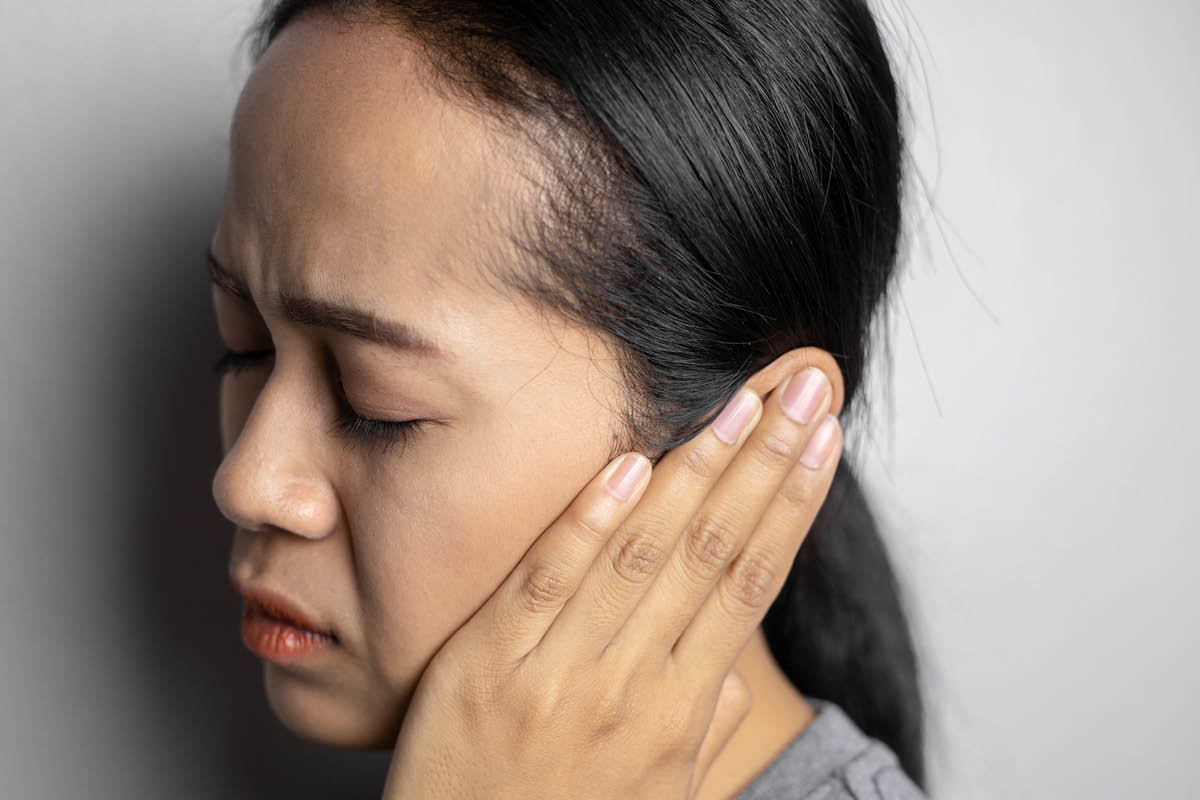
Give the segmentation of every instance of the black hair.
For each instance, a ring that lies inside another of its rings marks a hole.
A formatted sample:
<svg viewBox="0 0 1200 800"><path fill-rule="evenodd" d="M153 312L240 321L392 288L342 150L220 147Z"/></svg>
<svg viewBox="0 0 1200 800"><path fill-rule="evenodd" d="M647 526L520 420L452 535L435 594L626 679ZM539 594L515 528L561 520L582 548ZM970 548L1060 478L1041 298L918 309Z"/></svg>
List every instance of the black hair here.
<svg viewBox="0 0 1200 800"><path fill-rule="evenodd" d="M706 427L749 376L790 349L815 345L834 356L844 378L843 426L859 418L871 333L896 272L902 212L904 142L897 86L873 15L863 0L266 0L251 34L255 60L296 15L316 9L346 20L393 24L420 42L443 87L519 134L538 152L535 203L514 204L510 241L521 257L493 260L500 283L616 342L629 400L622 412L625 432L611 454L637 449L656 460ZM887 743L917 786L924 786L924 718L916 654L901 592L867 500L851 466L848 442L827 497L762 625L774 658L802 694L836 702L864 732Z"/></svg>

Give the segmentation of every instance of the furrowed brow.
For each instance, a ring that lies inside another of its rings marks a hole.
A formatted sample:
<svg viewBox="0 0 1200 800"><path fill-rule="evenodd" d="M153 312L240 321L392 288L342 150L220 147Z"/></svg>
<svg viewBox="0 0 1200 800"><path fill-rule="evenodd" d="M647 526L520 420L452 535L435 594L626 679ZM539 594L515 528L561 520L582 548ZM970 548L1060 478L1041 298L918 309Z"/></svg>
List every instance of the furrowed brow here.
<svg viewBox="0 0 1200 800"><path fill-rule="evenodd" d="M385 320L370 312L322 299L284 295L273 301L272 306L282 317L297 324L324 328L401 351L432 358L452 360L451 354L434 344L432 340L406 323ZM235 297L253 305L253 300L247 284L242 278L218 262L210 249L206 253L208 273L213 283Z"/></svg>

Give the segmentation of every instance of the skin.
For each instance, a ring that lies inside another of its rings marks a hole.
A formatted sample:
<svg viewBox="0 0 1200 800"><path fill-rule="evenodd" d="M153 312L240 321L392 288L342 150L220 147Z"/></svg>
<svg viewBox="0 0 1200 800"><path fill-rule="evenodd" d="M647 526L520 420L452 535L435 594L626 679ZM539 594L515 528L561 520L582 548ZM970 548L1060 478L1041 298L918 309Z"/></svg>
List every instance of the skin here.
<svg viewBox="0 0 1200 800"><path fill-rule="evenodd" d="M224 456L211 485L217 506L236 527L229 563L230 578L278 590L300 602L320 626L336 631L341 645L299 664L283 666L264 660L264 683L272 710L296 735L334 747L392 748L415 687L437 650L484 604L538 537L612 458L622 392L610 348L592 333L569 326L483 283L481 255L503 253L502 219L521 186L513 142L501 140L476 113L428 90L418 49L397 31L377 25L340 26L321 14L295 19L272 44L245 86L234 115L227 189L211 247L216 260L247 287L248 301L214 284L212 295L222 341L233 351L273 350L264 361L221 379L220 424ZM779 670L758 627L735 662L754 699L753 707L713 763L697 796L702 800L730 797L753 778L812 718L812 708ZM449 355L436 359L284 318L273 300L279 293L341 302L417 328ZM384 420L435 419L387 452L329 430L348 404L361 416ZM842 408L842 385L836 363L824 350L790 351L747 383L762 396L807 363L820 366L832 382L831 414Z"/></svg>

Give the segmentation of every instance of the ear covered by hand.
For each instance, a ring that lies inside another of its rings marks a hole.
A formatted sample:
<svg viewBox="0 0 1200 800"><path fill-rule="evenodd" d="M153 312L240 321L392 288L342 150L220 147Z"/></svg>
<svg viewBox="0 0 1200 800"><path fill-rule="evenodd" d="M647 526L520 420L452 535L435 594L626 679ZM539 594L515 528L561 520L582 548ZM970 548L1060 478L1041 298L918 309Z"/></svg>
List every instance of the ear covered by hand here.
<svg viewBox="0 0 1200 800"><path fill-rule="evenodd" d="M400 730L383 797L440 800L530 798L694 800L711 766L749 713L754 697L733 664L778 594L832 482L844 442L835 411L841 404L841 374L829 353L809 348L790 352L756 374L730 400L709 428L664 456L654 468L642 453L626 453L606 466L538 538L490 598L439 650L420 679Z"/></svg>

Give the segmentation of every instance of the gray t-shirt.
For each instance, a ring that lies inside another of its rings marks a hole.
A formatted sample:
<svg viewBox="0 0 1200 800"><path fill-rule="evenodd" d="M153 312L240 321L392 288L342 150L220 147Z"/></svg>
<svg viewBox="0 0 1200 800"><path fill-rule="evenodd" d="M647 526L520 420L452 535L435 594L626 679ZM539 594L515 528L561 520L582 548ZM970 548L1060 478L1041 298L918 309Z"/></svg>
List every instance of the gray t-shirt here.
<svg viewBox="0 0 1200 800"><path fill-rule="evenodd" d="M866 736L838 705L828 701L806 696L806 701L814 708L815 716L806 728L800 733L733 800L926 800L925 796L901 768L895 755L883 742Z"/></svg>

